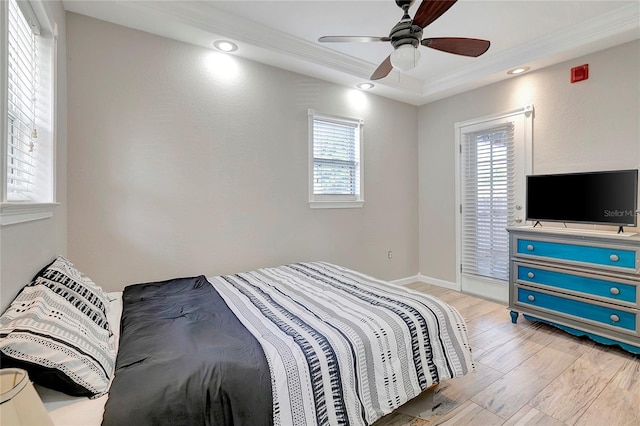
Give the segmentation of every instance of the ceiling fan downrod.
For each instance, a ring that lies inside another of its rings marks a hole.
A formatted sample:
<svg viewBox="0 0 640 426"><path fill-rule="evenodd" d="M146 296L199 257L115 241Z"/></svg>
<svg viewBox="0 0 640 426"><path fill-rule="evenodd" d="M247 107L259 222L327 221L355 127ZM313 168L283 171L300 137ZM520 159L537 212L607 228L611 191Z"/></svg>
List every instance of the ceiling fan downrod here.
<svg viewBox="0 0 640 426"><path fill-rule="evenodd" d="M405 12L406 13L412 4L413 4L414 0L395 0L397 6L404 10Z"/></svg>

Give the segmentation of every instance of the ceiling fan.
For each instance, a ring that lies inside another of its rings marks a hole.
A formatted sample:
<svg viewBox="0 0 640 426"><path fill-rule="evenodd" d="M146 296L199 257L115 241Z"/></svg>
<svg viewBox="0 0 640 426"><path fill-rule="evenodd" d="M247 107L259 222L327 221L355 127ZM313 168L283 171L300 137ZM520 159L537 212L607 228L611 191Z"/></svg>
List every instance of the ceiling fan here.
<svg viewBox="0 0 640 426"><path fill-rule="evenodd" d="M386 77L394 67L406 72L415 67L420 57L420 53L418 49L420 45L442 51L470 57L478 57L487 51L490 45L490 41L472 38L449 37L431 38L422 39L423 29L437 19L458 1L423 0L415 14L413 20L407 12L415 0L394 0L404 13L402 18L391 30L389 36L385 37L355 36L326 36L318 38L318 42L390 42L395 50L379 65L370 78L376 80Z"/></svg>

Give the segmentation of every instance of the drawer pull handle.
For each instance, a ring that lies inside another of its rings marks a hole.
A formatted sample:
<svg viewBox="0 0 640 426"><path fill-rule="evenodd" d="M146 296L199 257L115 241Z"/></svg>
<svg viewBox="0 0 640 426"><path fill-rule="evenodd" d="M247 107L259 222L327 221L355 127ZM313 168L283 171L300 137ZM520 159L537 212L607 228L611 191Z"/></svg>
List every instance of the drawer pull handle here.
<svg viewBox="0 0 640 426"><path fill-rule="evenodd" d="M613 314L611 315L610 316L610 320L615 323L615 322L619 322L620 319L618 315Z"/></svg>
<svg viewBox="0 0 640 426"><path fill-rule="evenodd" d="M530 301L535 301L535 297L532 295L528 295L527 298Z"/></svg>
<svg viewBox="0 0 640 426"><path fill-rule="evenodd" d="M613 262L617 262L619 260L619 256L615 254L611 254L609 257L609 259Z"/></svg>
<svg viewBox="0 0 640 426"><path fill-rule="evenodd" d="M613 295L617 295L620 294L620 290L619 289L615 287L611 287L610 289L610 293Z"/></svg>
<svg viewBox="0 0 640 426"><path fill-rule="evenodd" d="M528 251L532 251L534 250L534 246L532 244L528 244L526 248L527 248Z"/></svg>
<svg viewBox="0 0 640 426"><path fill-rule="evenodd" d="M534 278L535 276L536 275L532 272L528 272L527 274L528 278Z"/></svg>

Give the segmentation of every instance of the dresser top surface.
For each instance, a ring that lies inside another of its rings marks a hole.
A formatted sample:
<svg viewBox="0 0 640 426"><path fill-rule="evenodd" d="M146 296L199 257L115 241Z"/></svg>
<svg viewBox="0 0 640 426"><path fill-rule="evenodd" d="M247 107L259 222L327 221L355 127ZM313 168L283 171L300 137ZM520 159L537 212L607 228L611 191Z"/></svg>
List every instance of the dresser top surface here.
<svg viewBox="0 0 640 426"><path fill-rule="evenodd" d="M513 232L522 232L531 235L539 235L560 236L570 238L597 240L604 240L615 241L621 243L628 243L640 245L640 233L623 233L619 234L614 231L606 231L586 229L566 228L546 227L518 226L516 227L508 227L506 231Z"/></svg>

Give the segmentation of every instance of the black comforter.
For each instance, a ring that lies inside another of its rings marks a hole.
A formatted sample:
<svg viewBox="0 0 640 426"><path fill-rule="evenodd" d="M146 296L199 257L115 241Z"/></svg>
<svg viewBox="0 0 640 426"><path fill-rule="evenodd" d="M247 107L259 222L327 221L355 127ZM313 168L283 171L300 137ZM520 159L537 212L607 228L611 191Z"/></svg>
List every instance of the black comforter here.
<svg viewBox="0 0 640 426"><path fill-rule="evenodd" d="M110 389L103 419L103 425L236 425L269 425L273 423L271 381L268 365L260 344L238 320L204 276L128 286L124 290L120 342L114 379Z"/></svg>

